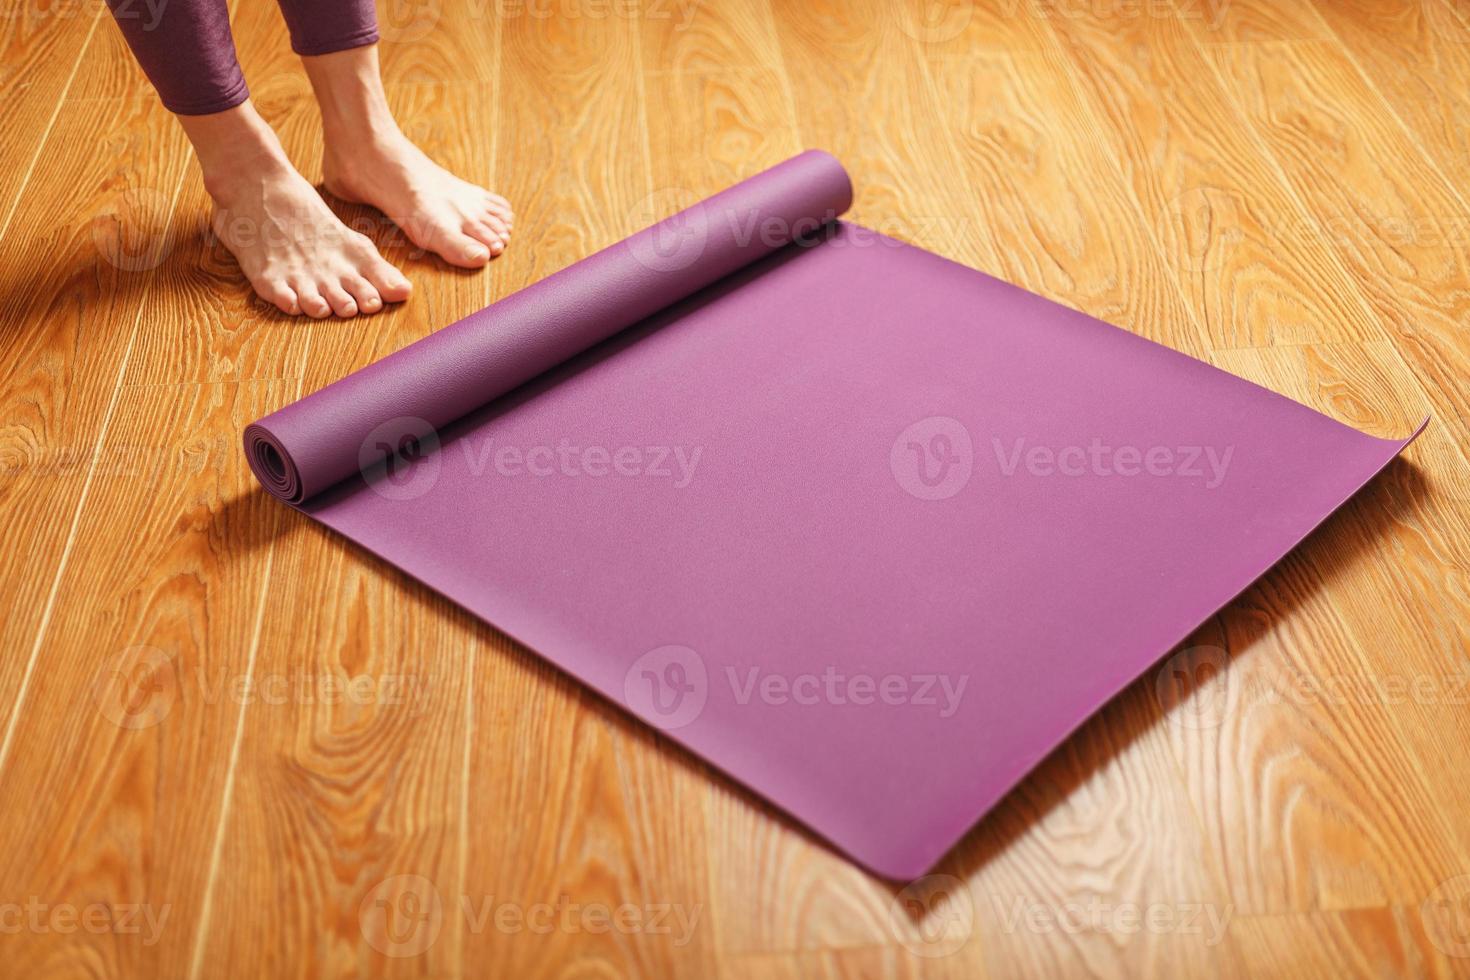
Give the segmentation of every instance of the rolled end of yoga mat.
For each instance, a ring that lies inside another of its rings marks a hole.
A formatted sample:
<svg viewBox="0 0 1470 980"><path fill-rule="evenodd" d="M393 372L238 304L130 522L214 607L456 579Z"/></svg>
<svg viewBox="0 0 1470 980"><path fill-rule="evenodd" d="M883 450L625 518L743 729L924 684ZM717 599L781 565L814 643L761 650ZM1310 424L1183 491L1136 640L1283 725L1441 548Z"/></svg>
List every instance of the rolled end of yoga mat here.
<svg viewBox="0 0 1470 980"><path fill-rule="evenodd" d="M450 424L579 353L799 239L811 236L850 208L852 184L842 165L828 153L813 149L758 174L491 305L248 426L243 436L247 458L258 480L272 494L297 504L375 465L429 433Z"/></svg>

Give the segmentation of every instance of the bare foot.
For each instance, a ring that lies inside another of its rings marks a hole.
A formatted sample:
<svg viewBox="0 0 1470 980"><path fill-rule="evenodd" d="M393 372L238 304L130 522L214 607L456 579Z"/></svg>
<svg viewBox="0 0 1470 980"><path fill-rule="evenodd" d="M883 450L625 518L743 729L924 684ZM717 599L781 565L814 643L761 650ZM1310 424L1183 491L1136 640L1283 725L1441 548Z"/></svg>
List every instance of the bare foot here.
<svg viewBox="0 0 1470 980"><path fill-rule="evenodd" d="M249 104L211 116L180 117L200 156L206 188L217 206L211 226L236 259L257 294L284 312L320 318L378 312L384 304L408 299L411 285L401 272L381 256L370 239L344 225L305 179L291 166L274 134Z"/></svg>
<svg viewBox="0 0 1470 980"><path fill-rule="evenodd" d="M434 252L452 265L476 269L503 252L511 237L513 214L507 199L459 178L438 165L394 128L360 139L346 149L328 142L323 157L324 184L329 192L348 202L372 204L395 222L416 245Z"/></svg>
<svg viewBox="0 0 1470 980"><path fill-rule="evenodd" d="M438 165L403 135L390 113L380 76L376 46L366 46L302 59L322 112L324 140L323 173L326 188L342 200L373 205L395 222L416 245L433 252L451 264L467 268L481 267L509 244L514 217L507 199L459 178Z"/></svg>

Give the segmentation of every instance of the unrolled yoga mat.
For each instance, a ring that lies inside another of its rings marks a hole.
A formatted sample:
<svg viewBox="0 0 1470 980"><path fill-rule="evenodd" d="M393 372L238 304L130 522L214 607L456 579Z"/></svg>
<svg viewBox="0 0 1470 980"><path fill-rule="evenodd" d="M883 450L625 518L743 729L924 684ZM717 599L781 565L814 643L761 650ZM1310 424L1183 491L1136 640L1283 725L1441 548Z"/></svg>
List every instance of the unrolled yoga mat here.
<svg viewBox="0 0 1470 980"><path fill-rule="evenodd" d="M249 426L244 440L252 469L271 492L456 601L782 807L872 870L897 879L921 875L1017 781L1086 718L1273 564L1408 444L1371 437L1208 365L924 251L836 219L851 202L849 177L831 155L808 151L456 323Z"/></svg>

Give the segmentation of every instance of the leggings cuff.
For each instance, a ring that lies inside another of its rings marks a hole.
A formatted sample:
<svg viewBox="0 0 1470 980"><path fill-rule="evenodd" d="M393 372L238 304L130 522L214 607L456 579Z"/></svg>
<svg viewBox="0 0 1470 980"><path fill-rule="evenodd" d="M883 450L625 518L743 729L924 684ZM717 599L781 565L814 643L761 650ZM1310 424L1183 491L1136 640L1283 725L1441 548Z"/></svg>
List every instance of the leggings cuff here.
<svg viewBox="0 0 1470 980"><path fill-rule="evenodd" d="M249 98L248 86L242 76L225 90L202 102L189 101L183 102L170 99L162 99L166 109L177 115L191 116L212 114L225 111L241 104Z"/></svg>
<svg viewBox="0 0 1470 980"><path fill-rule="evenodd" d="M375 25L349 35L335 38L308 41L292 38L292 48L295 53L302 56L317 56L374 44L379 41L379 31Z"/></svg>

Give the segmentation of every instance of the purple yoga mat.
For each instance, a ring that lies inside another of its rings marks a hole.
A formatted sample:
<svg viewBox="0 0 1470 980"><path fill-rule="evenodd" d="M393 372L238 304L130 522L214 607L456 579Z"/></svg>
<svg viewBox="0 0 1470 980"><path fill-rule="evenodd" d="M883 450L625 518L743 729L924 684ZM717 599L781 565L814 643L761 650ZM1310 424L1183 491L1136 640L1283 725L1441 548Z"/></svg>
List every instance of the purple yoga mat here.
<svg viewBox="0 0 1470 980"><path fill-rule="evenodd" d="M250 465L267 489L485 619L783 808L872 870L895 879L919 876L1074 728L1284 555L1411 441L1376 439L1210 366L963 266L841 220L852 186L837 160L813 150L743 182L256 422L244 434Z"/></svg>

